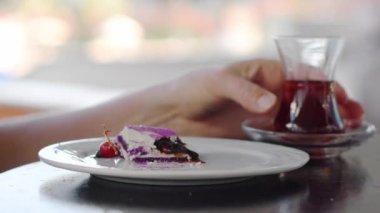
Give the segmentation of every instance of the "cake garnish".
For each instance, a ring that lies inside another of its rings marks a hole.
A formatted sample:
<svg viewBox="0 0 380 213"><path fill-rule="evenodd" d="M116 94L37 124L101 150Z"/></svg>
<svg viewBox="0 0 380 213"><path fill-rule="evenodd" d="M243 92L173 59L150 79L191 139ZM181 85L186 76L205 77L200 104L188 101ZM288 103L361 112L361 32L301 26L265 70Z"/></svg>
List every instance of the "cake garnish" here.
<svg viewBox="0 0 380 213"><path fill-rule="evenodd" d="M96 157L105 158L110 158L119 156L119 150L116 146L112 141L109 136L109 135L111 132L111 131L104 128L104 132L105 142L101 144L101 145L97 153L96 152Z"/></svg>

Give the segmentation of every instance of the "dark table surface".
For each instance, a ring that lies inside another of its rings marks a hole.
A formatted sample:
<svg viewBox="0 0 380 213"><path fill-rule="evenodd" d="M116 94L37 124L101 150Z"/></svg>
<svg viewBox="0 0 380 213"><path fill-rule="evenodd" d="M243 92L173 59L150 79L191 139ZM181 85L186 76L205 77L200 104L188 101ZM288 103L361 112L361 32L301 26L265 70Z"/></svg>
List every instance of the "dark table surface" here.
<svg viewBox="0 0 380 213"><path fill-rule="evenodd" d="M103 180L83 173L69 171L52 167L40 162L30 164L10 170L0 174L0 212L168 212L189 211L220 212L327 212L380 212L380 134L378 133L359 147L355 147L338 158L326 161L310 162L302 168L291 172L266 176L259 176L243 182L208 186L152 186L128 184Z"/></svg>

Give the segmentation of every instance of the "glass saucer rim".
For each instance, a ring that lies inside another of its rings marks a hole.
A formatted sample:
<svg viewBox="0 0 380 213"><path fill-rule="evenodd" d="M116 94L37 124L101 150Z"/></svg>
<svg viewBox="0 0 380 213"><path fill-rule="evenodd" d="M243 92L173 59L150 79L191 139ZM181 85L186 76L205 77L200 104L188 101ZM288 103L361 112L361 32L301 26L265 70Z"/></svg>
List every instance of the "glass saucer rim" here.
<svg viewBox="0 0 380 213"><path fill-rule="evenodd" d="M344 141L328 143L324 142L303 143L301 142L291 142L284 140L275 140L277 141L272 140L264 141L270 143L292 146L293 147L310 147L308 148L317 147L336 147L351 146L363 141L367 139L376 133L377 129L375 125L367 121L363 121L361 126L353 129L349 129L348 131L341 133L322 133L303 134L284 132L279 132L268 130L256 128L249 126L253 119L246 119L241 123L241 127L248 137L253 137L249 134L253 132L262 135L260 136L291 137L306 139L308 138L311 139L315 139L319 137L324 138L329 138L327 137L336 138L341 138L345 137L349 139ZM349 138L360 135L364 135L364 139L361 141L358 140L356 141Z"/></svg>
<svg viewBox="0 0 380 213"><path fill-rule="evenodd" d="M310 35L294 34L276 34L278 35L274 35L271 37L275 40L288 39L303 39L307 40L314 39L335 39L341 41L345 41L345 37L340 35L327 35L329 34L322 35L324 34L315 36Z"/></svg>

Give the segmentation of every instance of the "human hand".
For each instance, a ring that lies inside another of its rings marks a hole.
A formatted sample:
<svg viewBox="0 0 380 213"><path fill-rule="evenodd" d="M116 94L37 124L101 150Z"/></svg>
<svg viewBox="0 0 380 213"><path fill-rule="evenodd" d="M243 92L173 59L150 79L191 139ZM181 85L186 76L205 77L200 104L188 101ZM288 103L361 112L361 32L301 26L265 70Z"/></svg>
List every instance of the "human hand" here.
<svg viewBox="0 0 380 213"><path fill-rule="evenodd" d="M346 93L342 86L338 83L336 83L335 86L335 92L339 110L339 112L343 120L343 121L345 128L354 128L359 127L362 123L363 118L364 114L364 111L360 103L356 101L349 98Z"/></svg>
<svg viewBox="0 0 380 213"><path fill-rule="evenodd" d="M251 60L233 64L223 69L209 72L198 72L187 75L174 82L171 91L164 100L170 99L174 103L177 116L165 125L175 130L180 134L185 135L197 135L219 137L226 137L241 138L245 137L240 128L241 121L249 117L254 117L258 123L265 124L272 122L277 111L279 103L278 99L281 95L283 76L281 64L277 61L269 60Z"/></svg>
<svg viewBox="0 0 380 213"><path fill-rule="evenodd" d="M282 88L284 77L281 64L277 61L269 60L252 60L234 64L218 71L192 73L182 78L175 82L174 87L175 95L170 95L175 98L176 111L177 115L167 126L176 130L179 134L186 135L196 135L220 137L244 138L245 137L240 128L241 123L244 119L253 118L255 127L267 127L272 125L278 109L281 96ZM359 103L348 98L343 88L337 83L336 95L340 113L346 128L357 127L361 122L363 115L363 109Z"/></svg>

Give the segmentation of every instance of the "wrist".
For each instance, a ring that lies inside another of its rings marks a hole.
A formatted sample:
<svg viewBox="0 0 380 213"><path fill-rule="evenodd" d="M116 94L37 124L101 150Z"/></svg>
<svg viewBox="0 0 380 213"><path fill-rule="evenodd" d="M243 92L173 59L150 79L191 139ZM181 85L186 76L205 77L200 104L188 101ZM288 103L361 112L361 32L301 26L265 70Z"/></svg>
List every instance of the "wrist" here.
<svg viewBox="0 0 380 213"><path fill-rule="evenodd" d="M127 106L124 110L126 113L125 122L133 124L141 124L145 125L154 126L170 127L174 119L178 116L179 112L179 107L177 102L175 98L176 96L174 88L171 84L162 84L153 86L136 93L130 96L127 104L125 105Z"/></svg>

